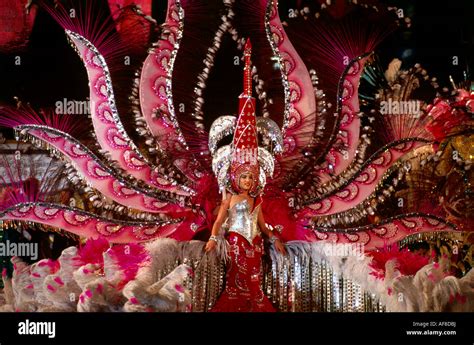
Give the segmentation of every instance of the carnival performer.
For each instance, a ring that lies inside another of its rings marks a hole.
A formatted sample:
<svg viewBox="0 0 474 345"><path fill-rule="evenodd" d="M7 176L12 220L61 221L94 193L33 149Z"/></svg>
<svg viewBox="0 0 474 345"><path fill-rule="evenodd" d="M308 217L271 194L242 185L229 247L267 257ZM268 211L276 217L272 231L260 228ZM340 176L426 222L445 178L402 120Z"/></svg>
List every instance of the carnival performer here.
<svg viewBox="0 0 474 345"><path fill-rule="evenodd" d="M239 117L234 135L232 154L229 170L231 196L224 197L216 220L213 226L211 236L205 247L205 251L209 252L215 249L220 241L225 241L219 234L224 226L227 231L227 238L230 258L227 268L225 290L211 311L228 312L270 312L275 310L269 300L264 294L261 288L263 243L262 233L268 237L279 253L286 255L285 247L280 240L266 225L262 210L262 199L261 194L264 184L258 161L258 154L257 131L255 113L255 100L251 95L250 59L251 51L251 45L248 39L245 48L244 92L240 97L240 104ZM226 187L223 188L224 195L226 195Z"/></svg>

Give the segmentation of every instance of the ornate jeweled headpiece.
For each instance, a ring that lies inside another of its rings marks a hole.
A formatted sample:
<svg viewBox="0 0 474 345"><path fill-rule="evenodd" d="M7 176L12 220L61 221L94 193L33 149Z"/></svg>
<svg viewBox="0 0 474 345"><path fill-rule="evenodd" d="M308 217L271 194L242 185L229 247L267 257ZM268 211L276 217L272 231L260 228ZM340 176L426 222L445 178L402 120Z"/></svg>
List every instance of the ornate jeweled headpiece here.
<svg viewBox="0 0 474 345"><path fill-rule="evenodd" d="M256 118L255 112L256 102L252 95L251 44L248 39L244 48L245 65L244 70L244 91L239 97L239 116L222 116L215 120L211 127L209 138L209 146L213 159L212 168L217 177L221 192L228 189L232 192L237 193L241 192L239 184L240 175L249 170L258 181L254 183L249 193L255 196L259 194L266 184L266 176L272 176L274 168L273 153L281 153L283 144L282 136L278 124L267 118ZM231 145L227 145L217 148L220 140L233 133L233 141ZM261 134L268 147L258 147L258 133Z"/></svg>

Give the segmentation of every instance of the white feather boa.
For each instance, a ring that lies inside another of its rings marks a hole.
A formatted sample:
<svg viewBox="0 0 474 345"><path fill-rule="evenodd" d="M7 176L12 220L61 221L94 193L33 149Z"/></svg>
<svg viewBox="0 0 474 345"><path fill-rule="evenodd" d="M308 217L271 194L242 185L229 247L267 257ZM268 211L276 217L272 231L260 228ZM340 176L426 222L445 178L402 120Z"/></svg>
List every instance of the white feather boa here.
<svg viewBox="0 0 474 345"><path fill-rule="evenodd" d="M380 279L371 274L373 270L370 265L372 261L372 257L364 255L363 251L346 244L336 244L324 242L316 242L290 241L286 245L289 256L298 256L302 258L310 258L316 262L325 262L329 264L333 272L360 285L362 289L376 295L388 311L396 312L463 311L474 311L474 273L471 269L462 279L447 275L446 262L428 264L422 268L413 276L404 276L395 268L395 261L387 261L385 279ZM278 265L282 265L284 257L272 247L270 253L272 260Z"/></svg>
<svg viewBox="0 0 474 345"><path fill-rule="evenodd" d="M117 287L123 276L119 266L107 251L103 253L104 265L89 264L77 267L77 248L71 247L64 250L58 261L60 267L55 266L50 260L42 260L30 266L18 259L13 257L14 271L12 279L3 278L5 287L0 297L0 311L78 311L82 312L105 311L190 311L191 293L189 283L193 273L191 267L186 263L192 260L218 263L223 261L227 251L222 250L220 255L203 253L204 241L179 242L169 239L159 239L147 244L146 249L151 259L149 263L139 269L134 279L130 281L122 288ZM474 271L470 271L461 279L446 274L446 262L427 264L413 276L403 276L395 267L395 261L387 261L385 279L376 278L371 267L372 258L366 255L360 250L348 250L348 245L319 242L313 243L298 241L293 241L286 244L289 258L297 257L304 263L315 262L328 264L335 273L360 285L362 289L376 295L388 311L400 312L409 311L474 311ZM271 259L277 266L283 264L284 257L271 246L270 253Z"/></svg>

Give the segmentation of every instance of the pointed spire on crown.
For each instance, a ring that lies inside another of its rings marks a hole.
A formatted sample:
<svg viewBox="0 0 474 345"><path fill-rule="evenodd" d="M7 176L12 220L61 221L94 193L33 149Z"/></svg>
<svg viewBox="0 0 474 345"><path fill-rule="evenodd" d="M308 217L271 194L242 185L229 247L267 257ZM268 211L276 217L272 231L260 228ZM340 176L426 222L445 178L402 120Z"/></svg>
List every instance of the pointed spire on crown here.
<svg viewBox="0 0 474 345"><path fill-rule="evenodd" d="M251 60L252 46L249 38L248 38L245 44L244 49L244 58L245 62L244 73L244 89L243 96L246 96L251 97L252 95L252 85Z"/></svg>

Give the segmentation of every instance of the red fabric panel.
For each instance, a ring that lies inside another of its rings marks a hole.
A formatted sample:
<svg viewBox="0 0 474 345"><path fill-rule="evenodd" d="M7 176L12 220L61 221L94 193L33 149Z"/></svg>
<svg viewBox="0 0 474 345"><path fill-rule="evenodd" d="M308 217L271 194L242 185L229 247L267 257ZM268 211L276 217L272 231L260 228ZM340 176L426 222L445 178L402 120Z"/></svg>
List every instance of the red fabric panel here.
<svg viewBox="0 0 474 345"><path fill-rule="evenodd" d="M34 22L36 15L36 8L33 6L30 10L29 14L26 13L25 5L27 4L28 0L0 0L0 53L12 53L23 50L26 46L33 27Z"/></svg>

